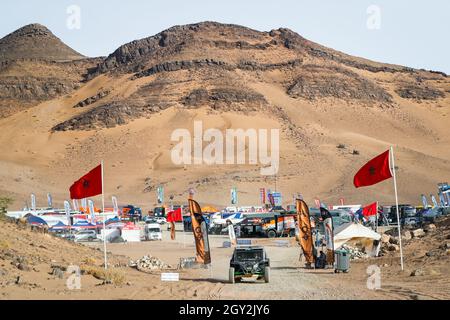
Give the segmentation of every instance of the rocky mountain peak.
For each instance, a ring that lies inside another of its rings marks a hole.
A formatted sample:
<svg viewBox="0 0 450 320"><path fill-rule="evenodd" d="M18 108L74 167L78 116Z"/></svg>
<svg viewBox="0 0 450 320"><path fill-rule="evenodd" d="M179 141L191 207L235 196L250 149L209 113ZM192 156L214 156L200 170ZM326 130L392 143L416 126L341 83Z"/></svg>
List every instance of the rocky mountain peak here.
<svg viewBox="0 0 450 320"><path fill-rule="evenodd" d="M10 60L31 59L54 61L69 61L83 58L85 57L65 44L46 27L40 24L34 23L25 26L5 36L4 38L0 39L0 61Z"/></svg>

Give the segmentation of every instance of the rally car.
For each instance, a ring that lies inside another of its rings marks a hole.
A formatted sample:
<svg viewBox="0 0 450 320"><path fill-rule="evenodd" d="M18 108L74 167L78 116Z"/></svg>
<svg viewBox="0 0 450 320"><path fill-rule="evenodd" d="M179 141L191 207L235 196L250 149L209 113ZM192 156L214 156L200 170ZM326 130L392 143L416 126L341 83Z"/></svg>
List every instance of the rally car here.
<svg viewBox="0 0 450 320"><path fill-rule="evenodd" d="M270 276L270 260L267 256L265 249L260 246L239 246L234 251L230 261L229 278L230 283L235 283L235 281L256 281L262 279L266 282L269 282Z"/></svg>

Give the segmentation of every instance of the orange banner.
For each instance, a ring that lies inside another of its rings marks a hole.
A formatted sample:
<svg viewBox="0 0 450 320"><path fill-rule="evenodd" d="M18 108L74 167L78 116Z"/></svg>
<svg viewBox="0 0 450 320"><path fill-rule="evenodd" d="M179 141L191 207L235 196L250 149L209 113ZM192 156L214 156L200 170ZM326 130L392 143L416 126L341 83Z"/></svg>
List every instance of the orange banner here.
<svg viewBox="0 0 450 320"><path fill-rule="evenodd" d="M192 223L192 228L195 240L196 245L197 257L197 262L204 264L210 264L211 260L207 228L206 222L202 215L201 206L195 201L189 198L189 206Z"/></svg>
<svg viewBox="0 0 450 320"><path fill-rule="evenodd" d="M302 200L297 199L296 202L297 214L297 218L299 230L299 241L305 257L308 264L314 263L313 246L313 242L311 230L311 223L310 218L309 209L306 203Z"/></svg>

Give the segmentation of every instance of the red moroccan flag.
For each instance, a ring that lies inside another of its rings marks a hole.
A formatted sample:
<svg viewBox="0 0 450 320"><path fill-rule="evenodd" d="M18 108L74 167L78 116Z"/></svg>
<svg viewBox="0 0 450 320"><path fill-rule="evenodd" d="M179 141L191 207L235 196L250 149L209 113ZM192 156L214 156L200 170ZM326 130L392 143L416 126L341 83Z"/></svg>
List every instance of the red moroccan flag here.
<svg viewBox="0 0 450 320"><path fill-rule="evenodd" d="M70 195L71 199L81 199L90 197L102 194L102 171L101 164L75 182L73 184L70 188Z"/></svg>
<svg viewBox="0 0 450 320"><path fill-rule="evenodd" d="M364 217L372 216L377 214L377 202L375 202L369 205L364 207L362 212Z"/></svg>
<svg viewBox="0 0 450 320"><path fill-rule="evenodd" d="M356 188L365 186L369 186L377 183L392 177L389 164L389 149L383 153L371 160L367 163L358 171L354 177L354 185Z"/></svg>
<svg viewBox="0 0 450 320"><path fill-rule="evenodd" d="M168 212L167 217L167 222L178 222L183 221L182 216L182 212L181 208L179 208L176 210Z"/></svg>

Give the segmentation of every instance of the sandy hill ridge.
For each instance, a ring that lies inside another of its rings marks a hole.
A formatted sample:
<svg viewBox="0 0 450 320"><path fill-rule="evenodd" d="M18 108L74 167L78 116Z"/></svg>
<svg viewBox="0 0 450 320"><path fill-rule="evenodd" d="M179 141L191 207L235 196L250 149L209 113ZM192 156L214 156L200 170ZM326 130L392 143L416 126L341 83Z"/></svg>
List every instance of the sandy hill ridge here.
<svg viewBox="0 0 450 320"><path fill-rule="evenodd" d="M211 22L204 22L182 26L176 26L144 39L133 41L120 47L106 58L86 59L63 63L49 62L7 62L0 70L0 93L7 118L0 120L1 143L15 143L10 153L0 155L0 180L3 190L22 200L28 193L44 187L60 201L67 197L67 188L78 176L97 164L102 158L106 160L106 192L146 207L153 206L155 187L160 184L166 186L166 195L173 194L176 201L184 201L189 187L196 188L199 201L222 205L228 204L229 187L238 186L240 204L258 203L258 187L275 188L275 177L260 176L258 166L175 166L170 159L170 149L175 145L169 138L175 128L193 129L193 120L202 120L205 128L281 129L280 169L276 183L288 202L293 192L302 192L308 201L318 196L331 204L343 196L349 202L360 203L373 200L392 202L392 184L387 182L364 190L355 190L352 185L353 174L366 160L394 145L397 151L401 201L417 203L420 193L428 194L436 191L436 183L447 179L450 171L449 130L448 126L450 81L444 73L421 70L375 62L347 55L307 40L291 30L283 28L262 33L245 27ZM67 89L49 95L50 73L57 84L70 79ZM40 78L25 86L24 82L34 79L35 69L40 71ZM44 95L36 95L42 88Z"/></svg>

